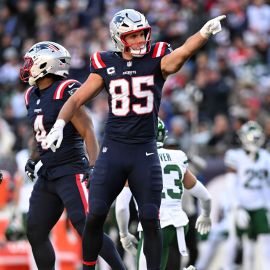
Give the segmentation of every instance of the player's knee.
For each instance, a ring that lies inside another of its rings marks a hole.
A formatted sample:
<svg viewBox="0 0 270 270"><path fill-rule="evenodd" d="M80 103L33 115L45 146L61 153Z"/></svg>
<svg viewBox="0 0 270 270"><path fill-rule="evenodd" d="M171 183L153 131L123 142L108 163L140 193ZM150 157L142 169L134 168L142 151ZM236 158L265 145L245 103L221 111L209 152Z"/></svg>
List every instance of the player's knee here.
<svg viewBox="0 0 270 270"><path fill-rule="evenodd" d="M92 232L99 231L100 229L101 227L102 229L107 215L98 215L91 213L89 213L86 218L85 226L85 230L91 230Z"/></svg>
<svg viewBox="0 0 270 270"><path fill-rule="evenodd" d="M157 205L153 204L144 204L139 210L140 221L141 220L150 220L154 219L158 220L159 218L159 207Z"/></svg>
<svg viewBox="0 0 270 270"><path fill-rule="evenodd" d="M94 215L107 215L107 214L109 211L110 207L105 201L101 200L100 200L94 199L96 200L90 200L89 207L89 212Z"/></svg>
<svg viewBox="0 0 270 270"><path fill-rule="evenodd" d="M47 238L48 236L49 235L45 233L43 229L43 226L41 226L35 223L34 220L30 219L27 220L26 231L26 235L28 239L32 246L35 243L41 242Z"/></svg>
<svg viewBox="0 0 270 270"><path fill-rule="evenodd" d="M85 227L85 229L94 231L98 231L101 227L102 228L108 213L109 209L109 208L105 201L99 200L91 200L89 206L89 212L86 218Z"/></svg>
<svg viewBox="0 0 270 270"><path fill-rule="evenodd" d="M152 234L160 230L160 221L157 219L145 220L147 219L142 219L141 222L141 224L143 228L144 233L148 235L149 235L150 232Z"/></svg>

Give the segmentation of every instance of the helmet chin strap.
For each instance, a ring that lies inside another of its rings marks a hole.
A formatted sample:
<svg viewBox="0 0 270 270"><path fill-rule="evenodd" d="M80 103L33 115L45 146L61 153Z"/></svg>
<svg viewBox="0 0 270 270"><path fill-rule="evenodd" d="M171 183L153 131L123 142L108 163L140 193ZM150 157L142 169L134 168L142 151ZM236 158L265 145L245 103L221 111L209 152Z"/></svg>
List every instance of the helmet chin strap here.
<svg viewBox="0 0 270 270"><path fill-rule="evenodd" d="M28 82L30 86L35 86L36 84L35 79L33 77L29 77Z"/></svg>

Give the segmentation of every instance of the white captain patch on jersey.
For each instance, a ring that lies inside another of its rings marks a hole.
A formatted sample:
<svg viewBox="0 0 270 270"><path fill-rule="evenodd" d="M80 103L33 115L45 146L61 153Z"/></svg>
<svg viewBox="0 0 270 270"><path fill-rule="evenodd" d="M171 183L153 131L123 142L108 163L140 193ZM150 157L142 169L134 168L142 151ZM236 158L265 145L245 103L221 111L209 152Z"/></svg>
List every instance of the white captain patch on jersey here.
<svg viewBox="0 0 270 270"><path fill-rule="evenodd" d="M262 149L259 150L257 160L254 161L243 149L235 149L227 151L224 161L226 166L235 170L237 175L235 183L236 193L238 196L239 203L247 209L252 210L261 208L265 207L266 201L265 197L265 193L263 189L270 185L270 154L266 150Z"/></svg>
<svg viewBox="0 0 270 270"><path fill-rule="evenodd" d="M188 166L188 159L185 153L179 150L172 150L161 148L158 151L162 172L163 180L163 185L162 198L160 212L160 217L161 227L163 228L169 225L173 225L176 227L183 226L188 223L188 219L186 213L182 209L182 202L181 202L183 191L183 184L182 182Z"/></svg>

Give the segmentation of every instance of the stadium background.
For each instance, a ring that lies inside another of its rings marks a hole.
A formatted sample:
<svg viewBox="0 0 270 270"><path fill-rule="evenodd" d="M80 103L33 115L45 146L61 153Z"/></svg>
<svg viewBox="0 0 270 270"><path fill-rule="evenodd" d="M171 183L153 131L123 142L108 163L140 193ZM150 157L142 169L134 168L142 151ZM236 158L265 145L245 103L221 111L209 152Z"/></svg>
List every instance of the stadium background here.
<svg viewBox="0 0 270 270"><path fill-rule="evenodd" d="M5 179L0 188L0 269L34 269L29 247L24 241L8 242L3 233L12 215L14 206L22 194L23 182L27 181L26 188L31 190L31 185L24 175L24 166L32 131L27 122L24 101L24 91L27 87L19 81L19 71L24 53L34 43L45 40L52 40L65 46L72 55L70 76L81 81L85 80L89 71L89 57L94 51L114 49L109 34L108 23L114 13L124 8L134 8L144 13L152 27L152 41L166 41L175 48L184 42L187 37L198 30L208 19L221 14L226 14L227 18L223 23L223 31L214 37L193 57L184 66L179 72L168 79L164 88L160 114L169 130L169 136L177 141L181 147L197 165L196 172L202 182L210 184L214 192L222 186L218 183L225 171L223 157L226 150L238 144L237 131L244 120L257 120L264 128L266 139L265 147L270 150L270 0L160 0L156 1L144 0L70 0L43 1L33 0L0 0L0 169L5 171ZM64 216L53 235L61 259L58 263L59 269L64 270L73 269L79 263L80 246L79 241ZM102 137L107 108L107 95L102 93L87 105L92 116L98 140ZM107 223L113 238L117 241L117 231L112 213ZM134 269L129 262L130 270ZM219 257L224 255L221 250ZM219 219L214 216L214 222Z"/></svg>

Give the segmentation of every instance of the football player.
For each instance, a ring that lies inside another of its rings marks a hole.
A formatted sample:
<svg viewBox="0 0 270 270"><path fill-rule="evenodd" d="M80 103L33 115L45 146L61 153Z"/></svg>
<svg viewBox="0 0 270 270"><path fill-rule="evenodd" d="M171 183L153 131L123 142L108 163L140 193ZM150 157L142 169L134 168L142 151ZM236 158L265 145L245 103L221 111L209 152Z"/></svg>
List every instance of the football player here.
<svg viewBox="0 0 270 270"><path fill-rule="evenodd" d="M157 120L163 86L167 77L178 71L187 60L200 48L205 44L209 37L221 31L221 20L227 16L219 16L207 22L197 33L192 36L181 46L173 51L168 43L162 42L151 44L151 28L144 15L134 9L125 9L116 13L111 20L110 27L111 38L116 47L116 51L98 52L94 53L91 58L91 72L87 80L67 102L63 107L55 124L44 142L44 148L58 148L61 144L64 128L81 105L96 96L104 87L108 93L109 114L105 129L105 134L100 153L96 163L90 187L90 211L87 217L83 240L84 270L95 269L96 260L102 243L102 228L108 212L112 203L124 187L126 179L129 179L129 186L138 204L140 221L144 231L144 252L146 256L148 270L158 270L161 266L162 238L159 221L159 209L161 201L162 183L162 176L155 139L156 135Z"/></svg>
<svg viewBox="0 0 270 270"><path fill-rule="evenodd" d="M231 185L231 196L233 207L233 213L235 229L230 231L232 238L235 235L242 239L243 247L243 269L247 270L251 269L255 269L254 261L254 244L256 240L260 244L262 263L260 269L270 269L270 262L269 258L270 250L270 227L269 223L270 199L270 155L266 150L261 148L264 142L264 134L260 125L254 121L249 121L240 128L239 136L242 146L242 148L228 150L225 155L225 164L228 169L226 176ZM232 269L230 266L234 260L233 256L229 256L225 269Z"/></svg>
<svg viewBox="0 0 270 270"><path fill-rule="evenodd" d="M211 197L209 193L199 180L188 170L188 159L184 152L180 150L165 149L163 146L167 132L163 121L159 118L158 125L157 142L159 159L161 164L163 183L162 197L160 211L160 222L162 230L163 246L161 265L162 270L166 269L169 252L170 247L176 243L180 253L184 256L188 256L185 241L185 233L188 227L188 218L182 207L182 202L181 200L183 192L188 192L193 196L199 199L201 208L201 213L196 222L196 229L201 234L205 234L209 232L211 227L210 213L211 207ZM129 202L132 196L128 187L125 187L116 199L116 216L119 229L121 243L126 251L136 254L136 238L128 232ZM147 270L145 257L141 248L144 241L144 233L141 231L141 235L138 247L138 270ZM180 259L176 265L171 266L172 269L180 269ZM139 224L139 231L143 230Z"/></svg>
<svg viewBox="0 0 270 270"><path fill-rule="evenodd" d="M22 81L29 83L31 87L25 92L25 101L28 112L28 117L33 128L35 138L38 148L39 155L42 165L38 172L38 178L34 186L30 199L30 203L27 221L27 236L32 248L33 253L38 269L54 270L55 261L55 252L48 235L65 209L72 224L79 234L82 235L88 209L86 184L82 183L91 172L91 168L95 163L99 148L94 133L91 119L83 107L78 110L66 126L64 132L64 137L62 145L56 153L43 148L42 143L54 123L59 112L63 105L80 86L79 82L73 79L66 79L69 73L70 62L71 58L69 53L62 45L49 41L44 41L33 45L24 56L24 64L20 72ZM125 269L112 241L105 235L101 235L104 240L100 255L115 269ZM34 172L38 162L32 158L27 161L25 168L26 173L32 181L35 177ZM87 149L88 159L84 149L84 141Z"/></svg>

